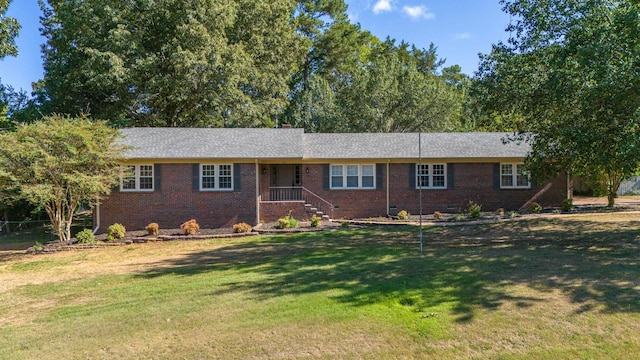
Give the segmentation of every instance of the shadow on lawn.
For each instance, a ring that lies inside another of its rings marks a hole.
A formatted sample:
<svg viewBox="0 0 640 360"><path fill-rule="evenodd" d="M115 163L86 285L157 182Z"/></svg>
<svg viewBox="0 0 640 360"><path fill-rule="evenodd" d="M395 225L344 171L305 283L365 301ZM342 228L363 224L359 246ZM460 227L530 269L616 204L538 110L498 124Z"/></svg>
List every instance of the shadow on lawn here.
<svg viewBox="0 0 640 360"><path fill-rule="evenodd" d="M580 311L589 311L597 306L607 312L640 312L640 282L638 272L640 257L638 233L640 222L601 223L575 220L534 219L493 224L427 228L424 232L424 257L418 253L417 227L387 228L267 237L260 240L192 254L185 258L167 261L139 276L154 277L168 274L191 275L207 272L228 270L259 274L258 279L226 284L215 292L247 291L259 298L318 292L333 289L342 290L335 300L355 306L377 303L396 303L413 307L418 311L445 303L452 304L459 321L471 321L476 308L495 309L507 301L524 308L544 299L512 296L505 291L508 285L524 285L543 291L559 290L580 306Z"/></svg>

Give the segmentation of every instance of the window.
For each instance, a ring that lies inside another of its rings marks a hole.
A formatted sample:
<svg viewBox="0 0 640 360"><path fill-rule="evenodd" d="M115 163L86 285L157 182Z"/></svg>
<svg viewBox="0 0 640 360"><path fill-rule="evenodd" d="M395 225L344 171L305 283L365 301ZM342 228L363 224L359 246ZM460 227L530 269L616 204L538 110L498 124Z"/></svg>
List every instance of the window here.
<svg viewBox="0 0 640 360"><path fill-rule="evenodd" d="M446 189L446 164L416 164L416 172L417 180L416 182L417 188L436 189Z"/></svg>
<svg viewBox="0 0 640 360"><path fill-rule="evenodd" d="M519 164L516 163L512 164L501 164L500 169L500 188L531 188L529 172L524 171L524 164Z"/></svg>
<svg viewBox="0 0 640 360"><path fill-rule="evenodd" d="M153 191L153 181L154 170L153 165L127 165L122 168L121 184L120 185L121 191Z"/></svg>
<svg viewBox="0 0 640 360"><path fill-rule="evenodd" d="M221 190L233 190L233 182L232 175L233 173L231 164L201 164L200 169L200 190L204 191Z"/></svg>
<svg viewBox="0 0 640 360"><path fill-rule="evenodd" d="M350 164L348 165L331 165L330 170L331 168L330 181L331 189L371 189L375 188L375 178L374 171L375 173L374 165L354 165Z"/></svg>

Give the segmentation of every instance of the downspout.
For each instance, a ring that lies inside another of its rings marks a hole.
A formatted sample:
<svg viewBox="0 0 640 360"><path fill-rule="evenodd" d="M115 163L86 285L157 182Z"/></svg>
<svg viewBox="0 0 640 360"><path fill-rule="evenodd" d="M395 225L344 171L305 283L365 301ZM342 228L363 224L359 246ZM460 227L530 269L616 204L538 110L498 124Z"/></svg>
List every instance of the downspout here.
<svg viewBox="0 0 640 360"><path fill-rule="evenodd" d="M97 201L95 209L95 219L96 225L94 229L93 230L93 234L95 235L99 229L100 227L100 205L99 201Z"/></svg>
<svg viewBox="0 0 640 360"><path fill-rule="evenodd" d="M390 179L389 181L390 176L389 172L390 164L389 166L390 161L388 158L386 166L386 207L387 217L391 216L390 215L390 191L389 193L390 185Z"/></svg>
<svg viewBox="0 0 640 360"><path fill-rule="evenodd" d="M259 169L258 159L255 159L255 169L256 179L255 183L256 199L256 222L255 220L256 225L261 223L260 222L260 197L259 186L260 182L259 175L260 174Z"/></svg>

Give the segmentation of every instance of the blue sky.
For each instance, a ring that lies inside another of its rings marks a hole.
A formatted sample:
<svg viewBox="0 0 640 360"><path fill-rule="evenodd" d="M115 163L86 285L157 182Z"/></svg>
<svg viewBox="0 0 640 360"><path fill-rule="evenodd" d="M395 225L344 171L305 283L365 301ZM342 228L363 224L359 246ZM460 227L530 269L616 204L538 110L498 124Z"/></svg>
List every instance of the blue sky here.
<svg viewBox="0 0 640 360"><path fill-rule="evenodd" d="M362 28L383 39L388 36L399 41L404 40L421 48L428 48L432 41L438 48L438 56L446 59L445 67L456 64L462 66L462 71L472 76L478 65L478 53L490 52L491 44L507 40L507 34L503 31L509 21L508 15L502 12L499 0L346 0L350 19L361 24ZM40 47L43 40L39 32L39 17L41 13L36 0L13 0L6 15L17 18L22 27L17 43L20 53L18 57L7 57L0 61L0 81L17 89L31 90L31 82L41 79L43 75Z"/></svg>

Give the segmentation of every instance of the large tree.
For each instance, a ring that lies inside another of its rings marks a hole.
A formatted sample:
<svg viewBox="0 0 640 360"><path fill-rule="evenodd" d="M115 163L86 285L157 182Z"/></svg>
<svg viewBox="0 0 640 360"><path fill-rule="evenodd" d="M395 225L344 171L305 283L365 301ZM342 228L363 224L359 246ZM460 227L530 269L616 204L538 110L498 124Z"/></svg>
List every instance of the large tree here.
<svg viewBox="0 0 640 360"><path fill-rule="evenodd" d="M120 133L101 122L93 122L85 118L69 118L58 116L51 116L32 124L19 126L16 131L0 133L0 141L3 145L0 149L0 180L7 185L18 189L18 196L37 206L42 206L48 215L54 231L62 242L70 241L70 232L74 214L80 204L95 205L102 195L107 195L119 177L120 157L124 148L114 145Z"/></svg>
<svg viewBox="0 0 640 360"><path fill-rule="evenodd" d="M589 1L557 0L519 0L515 1L502 1L504 8L515 20L507 30L512 34L508 44L495 44L491 54L483 57L478 80L483 89L485 112L507 114L510 121L509 126L517 130L519 140L529 140L533 151L527 161L536 174L549 175L562 171L571 171L584 174L593 173L602 174L607 185L609 205L614 205L615 195L621 180L637 171L640 160L640 53L640 4L636 1L593 0Z"/></svg>
<svg viewBox="0 0 640 360"><path fill-rule="evenodd" d="M286 105L289 80L303 62L303 40L296 30L292 16L296 3L292 0L193 0L136 0L130 1L88 0L40 0L44 15L42 22L46 43L43 48L45 74L44 85L50 98L52 111L76 114L85 113L123 125L148 126L271 126L272 116Z"/></svg>
<svg viewBox="0 0 640 360"><path fill-rule="evenodd" d="M0 59L8 55L18 56L18 50L15 43L15 39L20 29L20 26L16 19L11 17L6 17L5 14L11 1L12 0L0 0Z"/></svg>

